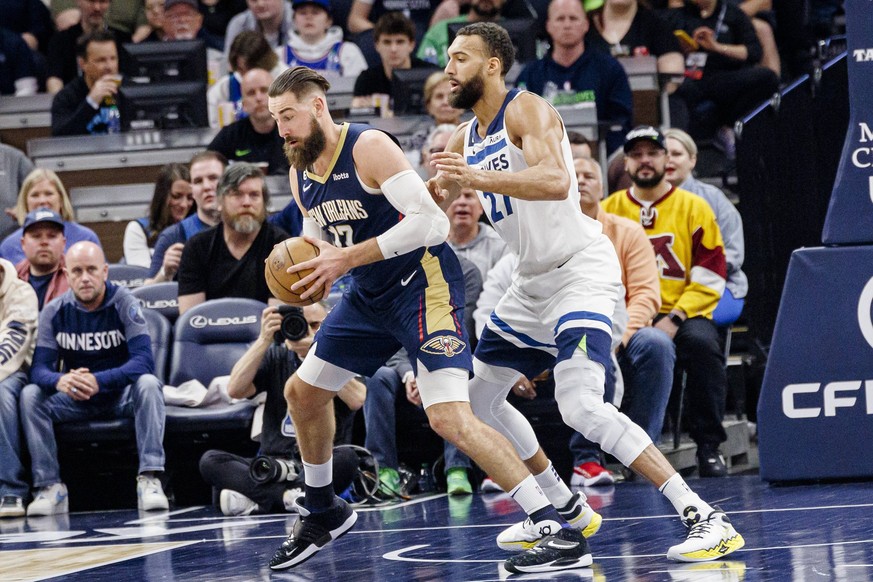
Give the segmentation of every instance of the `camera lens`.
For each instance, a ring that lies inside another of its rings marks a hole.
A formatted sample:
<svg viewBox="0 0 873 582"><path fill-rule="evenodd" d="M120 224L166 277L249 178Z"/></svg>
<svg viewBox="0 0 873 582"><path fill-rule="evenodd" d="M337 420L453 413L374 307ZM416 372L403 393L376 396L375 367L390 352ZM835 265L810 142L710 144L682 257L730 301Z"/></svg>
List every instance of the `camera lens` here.
<svg viewBox="0 0 873 582"><path fill-rule="evenodd" d="M280 342L284 340L297 341L307 337L309 329L308 323L303 314L303 310L297 307L284 305L280 305L277 312L283 316L280 329L276 334L276 341Z"/></svg>

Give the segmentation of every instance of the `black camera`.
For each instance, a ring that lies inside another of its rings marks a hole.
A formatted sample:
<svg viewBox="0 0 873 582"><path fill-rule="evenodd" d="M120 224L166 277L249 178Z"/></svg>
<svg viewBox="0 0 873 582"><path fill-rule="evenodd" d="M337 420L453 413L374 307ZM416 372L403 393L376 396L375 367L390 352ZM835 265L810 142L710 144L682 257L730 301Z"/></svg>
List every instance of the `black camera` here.
<svg viewBox="0 0 873 582"><path fill-rule="evenodd" d="M308 336L309 332L309 325L304 316L302 308L288 305L279 305L277 311L282 317L282 322L279 330L275 332L274 338L275 342L280 343L286 340L295 341L302 339Z"/></svg>
<svg viewBox="0 0 873 582"><path fill-rule="evenodd" d="M296 460L275 458L267 456L258 456L250 462L250 475L254 481L260 484L274 482L293 481L301 474L302 468Z"/></svg>

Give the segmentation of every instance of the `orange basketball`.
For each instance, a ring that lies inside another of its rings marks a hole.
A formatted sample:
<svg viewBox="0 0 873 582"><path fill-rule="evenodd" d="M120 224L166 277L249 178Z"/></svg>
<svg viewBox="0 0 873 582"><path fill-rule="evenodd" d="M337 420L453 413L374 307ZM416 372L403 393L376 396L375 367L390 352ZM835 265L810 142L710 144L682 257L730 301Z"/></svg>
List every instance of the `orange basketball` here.
<svg viewBox="0 0 873 582"><path fill-rule="evenodd" d="M301 237L293 237L279 243L274 247L265 264L265 278L270 291L278 299L293 306L302 306L311 305L321 300L324 294L324 290L301 301L300 294L291 290L292 285L310 274L313 270L306 270L288 274L287 269L291 266L311 259L319 255L318 247L306 241ZM308 287L298 290L302 294Z"/></svg>

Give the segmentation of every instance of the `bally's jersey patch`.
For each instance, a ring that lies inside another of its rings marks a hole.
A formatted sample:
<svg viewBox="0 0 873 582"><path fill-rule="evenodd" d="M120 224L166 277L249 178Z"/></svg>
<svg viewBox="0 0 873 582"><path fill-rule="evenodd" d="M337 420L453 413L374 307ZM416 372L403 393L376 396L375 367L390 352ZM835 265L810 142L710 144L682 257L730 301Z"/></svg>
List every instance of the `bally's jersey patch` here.
<svg viewBox="0 0 873 582"><path fill-rule="evenodd" d="M448 335L443 335L434 337L429 340L420 347L421 351L434 355L444 355L448 357L452 357L463 352L466 348L466 343L457 337Z"/></svg>

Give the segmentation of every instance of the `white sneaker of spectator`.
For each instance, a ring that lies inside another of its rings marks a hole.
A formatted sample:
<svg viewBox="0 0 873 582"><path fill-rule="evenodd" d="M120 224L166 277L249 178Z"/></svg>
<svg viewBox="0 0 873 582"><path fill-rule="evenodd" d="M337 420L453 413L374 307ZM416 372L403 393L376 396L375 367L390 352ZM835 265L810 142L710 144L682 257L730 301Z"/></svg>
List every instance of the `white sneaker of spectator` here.
<svg viewBox="0 0 873 582"><path fill-rule="evenodd" d="M27 507L27 516L46 516L64 513L68 513L69 509L67 487L62 483L57 483L40 488L34 499Z"/></svg>
<svg viewBox="0 0 873 582"><path fill-rule="evenodd" d="M250 514L258 509L258 504L246 496L238 492L231 490L225 489L220 492L219 500L219 504L222 514L226 516L244 516Z"/></svg>
<svg viewBox="0 0 873 582"><path fill-rule="evenodd" d="M138 508L145 511L158 510L169 510L169 503L163 491L161 483L158 478L144 475L137 476L137 486Z"/></svg>

